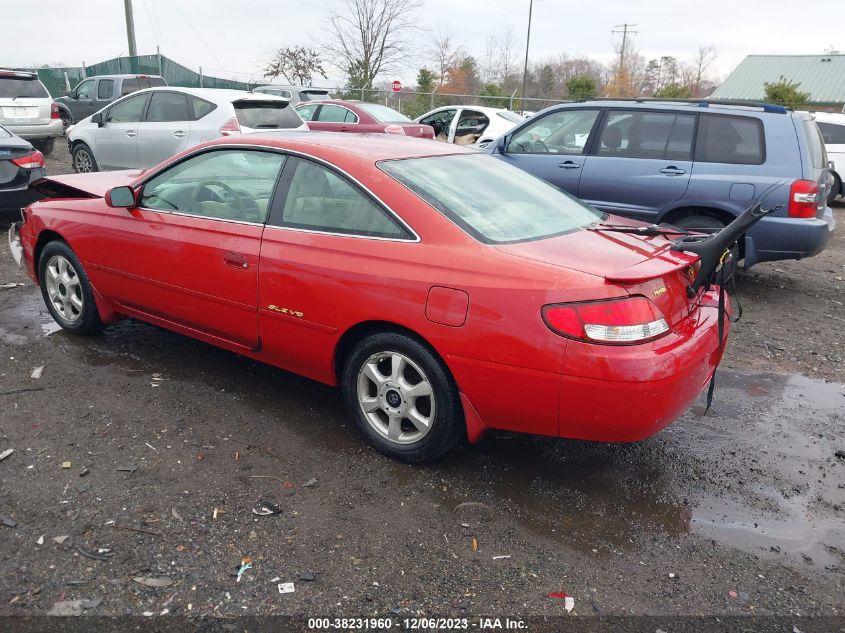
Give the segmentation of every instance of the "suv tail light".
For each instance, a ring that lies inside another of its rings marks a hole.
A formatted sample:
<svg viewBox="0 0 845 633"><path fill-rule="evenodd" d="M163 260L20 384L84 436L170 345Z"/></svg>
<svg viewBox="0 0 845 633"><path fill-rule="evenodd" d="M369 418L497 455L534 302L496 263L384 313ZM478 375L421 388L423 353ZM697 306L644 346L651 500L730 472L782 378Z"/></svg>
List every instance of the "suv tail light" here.
<svg viewBox="0 0 845 633"><path fill-rule="evenodd" d="M386 125L384 131L386 134L405 135L405 131L403 127L399 125Z"/></svg>
<svg viewBox="0 0 845 633"><path fill-rule="evenodd" d="M61 118L59 109L57 104L55 103L51 103L51 119L59 119Z"/></svg>
<svg viewBox="0 0 845 633"><path fill-rule="evenodd" d="M240 126L236 117L232 117L223 124L219 129L220 134L223 136L227 136L235 134L240 134L241 130Z"/></svg>
<svg viewBox="0 0 845 633"><path fill-rule="evenodd" d="M663 316L655 305L644 296L634 296L626 298L578 303L557 304L544 306L542 313L546 325L553 331L565 337L588 342L608 344L623 344L638 343L657 338L667 333L669 328Z"/></svg>
<svg viewBox="0 0 845 633"><path fill-rule="evenodd" d="M791 184L788 212L788 216L794 218L814 218L817 212L819 187L817 182L808 180L796 180Z"/></svg>
<svg viewBox="0 0 845 633"><path fill-rule="evenodd" d="M35 150L32 153L15 159L11 159L11 163L22 169L32 169L43 168L45 165L44 155L39 151Z"/></svg>

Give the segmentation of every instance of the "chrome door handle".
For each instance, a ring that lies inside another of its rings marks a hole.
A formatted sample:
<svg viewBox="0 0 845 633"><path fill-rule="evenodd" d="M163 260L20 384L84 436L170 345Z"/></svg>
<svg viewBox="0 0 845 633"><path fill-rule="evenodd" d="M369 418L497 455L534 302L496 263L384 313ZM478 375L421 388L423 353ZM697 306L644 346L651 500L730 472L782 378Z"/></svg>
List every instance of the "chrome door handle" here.
<svg viewBox="0 0 845 633"><path fill-rule="evenodd" d="M678 175L682 175L686 173L685 170L672 166L658 170L662 173L671 176Z"/></svg>
<svg viewBox="0 0 845 633"><path fill-rule="evenodd" d="M134 138L137 134L137 131L133 130L129 130L125 131L125 136L130 138Z"/></svg>
<svg viewBox="0 0 845 633"><path fill-rule="evenodd" d="M173 137L181 139L186 137L187 133L183 131L176 131L173 133Z"/></svg>
<svg viewBox="0 0 845 633"><path fill-rule="evenodd" d="M573 162L574 161L565 161L557 165L561 168L566 169L576 169L580 168L581 165Z"/></svg>

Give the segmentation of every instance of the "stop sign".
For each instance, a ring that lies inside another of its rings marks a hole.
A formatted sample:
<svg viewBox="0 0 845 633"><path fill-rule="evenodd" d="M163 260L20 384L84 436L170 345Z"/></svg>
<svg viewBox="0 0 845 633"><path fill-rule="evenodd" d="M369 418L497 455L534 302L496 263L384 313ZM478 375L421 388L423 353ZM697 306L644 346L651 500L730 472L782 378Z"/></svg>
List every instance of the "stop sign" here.
<svg viewBox="0 0 845 633"><path fill-rule="evenodd" d="M394 92L398 92L402 90L402 85L400 81L395 79L392 83L392 89Z"/></svg>

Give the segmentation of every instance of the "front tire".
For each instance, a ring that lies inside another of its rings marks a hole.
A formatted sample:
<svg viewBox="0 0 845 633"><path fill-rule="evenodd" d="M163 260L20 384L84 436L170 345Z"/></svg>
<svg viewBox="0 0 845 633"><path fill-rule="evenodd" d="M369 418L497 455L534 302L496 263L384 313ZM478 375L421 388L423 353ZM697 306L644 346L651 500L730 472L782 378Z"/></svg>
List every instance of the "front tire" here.
<svg viewBox="0 0 845 633"><path fill-rule="evenodd" d="M88 145L84 143L79 143L73 147L71 154L72 158L73 169L78 173L86 173L100 171L92 151Z"/></svg>
<svg viewBox="0 0 845 633"><path fill-rule="evenodd" d="M43 299L52 317L66 331L81 335L97 333L104 328L97 309L91 286L83 266L71 248L65 242L53 241L45 246L39 258L39 280Z"/></svg>
<svg viewBox="0 0 845 633"><path fill-rule="evenodd" d="M341 385L347 410L369 442L382 453L397 460L413 463L433 460L454 447L463 435L465 426L462 408L457 388L445 364L430 350L416 340L404 334L385 332L369 336L358 343L351 352L342 372Z"/></svg>

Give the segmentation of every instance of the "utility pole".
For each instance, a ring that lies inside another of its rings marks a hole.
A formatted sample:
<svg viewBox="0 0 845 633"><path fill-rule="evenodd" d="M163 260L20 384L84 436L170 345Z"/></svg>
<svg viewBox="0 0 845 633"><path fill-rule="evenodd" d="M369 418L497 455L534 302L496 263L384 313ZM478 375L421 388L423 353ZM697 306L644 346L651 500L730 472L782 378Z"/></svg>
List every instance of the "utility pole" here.
<svg viewBox="0 0 845 633"><path fill-rule="evenodd" d="M129 55L133 57L137 56L134 22L132 4L132 0L124 0L125 13Z"/></svg>
<svg viewBox="0 0 845 633"><path fill-rule="evenodd" d="M626 23L622 25L616 25L612 31L612 34L617 34L621 33L623 36L620 54L620 60L619 64L620 74L623 70L624 66L624 59L626 48L628 34L637 34L637 31L629 30L633 27L638 26L635 24L630 24ZM623 30L616 30L621 29Z"/></svg>
<svg viewBox="0 0 845 633"><path fill-rule="evenodd" d="M521 110L525 112L525 92L526 88L527 72L530 38L531 23L533 8L533 0L530 0L529 9L528 25L527 34L525 56L523 77L522 90L522 106Z"/></svg>

